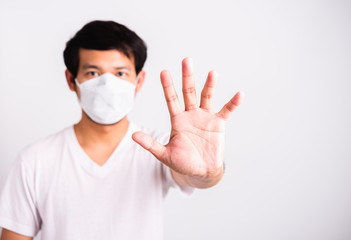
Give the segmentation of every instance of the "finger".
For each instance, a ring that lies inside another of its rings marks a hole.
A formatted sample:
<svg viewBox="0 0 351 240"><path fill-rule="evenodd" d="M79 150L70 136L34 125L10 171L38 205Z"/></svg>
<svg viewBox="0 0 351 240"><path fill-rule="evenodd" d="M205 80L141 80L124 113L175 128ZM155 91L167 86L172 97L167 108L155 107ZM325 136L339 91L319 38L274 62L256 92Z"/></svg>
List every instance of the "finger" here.
<svg viewBox="0 0 351 240"><path fill-rule="evenodd" d="M161 73L160 78L161 76L161 83L163 87L165 97L170 115L172 117L180 113L181 111L181 109L177 94L174 87L172 79L170 74L167 70L163 70Z"/></svg>
<svg viewBox="0 0 351 240"><path fill-rule="evenodd" d="M157 142L158 141L153 140L151 136L145 133L141 132L136 132L132 135L132 139L137 143L143 147L145 149L152 153L156 158L162 162L164 161L165 157L166 147Z"/></svg>
<svg viewBox="0 0 351 240"><path fill-rule="evenodd" d="M243 93L239 91L235 95L220 111L217 115L222 118L224 119L228 119L230 115L241 103L244 97L244 95Z"/></svg>
<svg viewBox="0 0 351 240"><path fill-rule="evenodd" d="M193 63L191 58L185 58L182 62L182 86L185 109L186 110L190 110L195 109L197 108L196 99L195 82L193 76Z"/></svg>
<svg viewBox="0 0 351 240"><path fill-rule="evenodd" d="M217 73L214 71L210 71L212 72L209 72L206 82L203 89L201 93L201 97L200 108L202 108L211 111L212 109L212 99L215 86L215 85L217 81Z"/></svg>

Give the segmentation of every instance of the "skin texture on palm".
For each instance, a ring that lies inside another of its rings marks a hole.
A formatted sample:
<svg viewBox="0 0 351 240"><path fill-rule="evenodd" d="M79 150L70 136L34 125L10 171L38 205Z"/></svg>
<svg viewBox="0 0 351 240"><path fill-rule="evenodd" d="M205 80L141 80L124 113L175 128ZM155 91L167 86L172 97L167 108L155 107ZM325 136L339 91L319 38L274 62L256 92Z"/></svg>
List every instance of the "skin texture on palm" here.
<svg viewBox="0 0 351 240"><path fill-rule="evenodd" d="M150 135L140 132L133 133L133 139L144 148L152 153L157 159L171 168L173 176L178 183L183 185L187 185L199 188L206 188L217 184L223 175L223 163L225 144L225 121L230 115L240 104L243 98L243 94L239 92L217 113L212 112L212 100L215 84L217 80L217 74L213 71L209 72L206 82L201 94L201 102L199 108L196 99L195 82L193 76L193 64L191 58L185 58L182 63L182 75L183 95L185 108L182 112L180 105L173 83L170 73L166 70L161 72L161 81L170 116L172 126L169 143L164 146L152 139Z"/></svg>

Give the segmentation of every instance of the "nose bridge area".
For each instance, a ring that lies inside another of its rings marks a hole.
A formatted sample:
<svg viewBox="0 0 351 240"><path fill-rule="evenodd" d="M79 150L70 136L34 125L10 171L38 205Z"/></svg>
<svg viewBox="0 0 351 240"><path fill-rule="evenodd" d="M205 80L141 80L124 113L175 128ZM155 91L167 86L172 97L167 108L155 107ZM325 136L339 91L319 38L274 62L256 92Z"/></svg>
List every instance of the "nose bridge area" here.
<svg viewBox="0 0 351 240"><path fill-rule="evenodd" d="M115 77L114 75L108 72L105 73L100 76L100 83L105 85L106 84L108 83L108 80Z"/></svg>

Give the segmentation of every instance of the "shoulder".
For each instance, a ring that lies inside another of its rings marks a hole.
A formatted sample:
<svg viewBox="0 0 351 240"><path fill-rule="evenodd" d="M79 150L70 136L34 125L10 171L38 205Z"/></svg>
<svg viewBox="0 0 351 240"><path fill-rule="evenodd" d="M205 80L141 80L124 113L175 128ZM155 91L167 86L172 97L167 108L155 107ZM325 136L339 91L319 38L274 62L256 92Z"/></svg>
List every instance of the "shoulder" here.
<svg viewBox="0 0 351 240"><path fill-rule="evenodd" d="M70 126L48 136L28 145L19 153L18 158L21 163L27 165L31 165L35 163L39 159L44 157L44 156L48 157L48 156L57 154L63 147L66 143L66 139L70 132L73 131L73 126Z"/></svg>

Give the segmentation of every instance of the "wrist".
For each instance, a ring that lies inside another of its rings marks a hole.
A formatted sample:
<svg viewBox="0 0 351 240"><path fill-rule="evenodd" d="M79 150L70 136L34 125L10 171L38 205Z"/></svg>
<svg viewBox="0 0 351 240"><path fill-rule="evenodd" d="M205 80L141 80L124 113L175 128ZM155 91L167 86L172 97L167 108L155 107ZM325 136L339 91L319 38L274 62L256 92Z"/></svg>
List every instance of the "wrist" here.
<svg viewBox="0 0 351 240"><path fill-rule="evenodd" d="M222 179L224 172L224 164L214 172L211 172L203 176L187 175L182 174L177 172L173 170L171 170L172 174L173 177L176 182L181 185L194 187L197 188L209 188L214 186Z"/></svg>

